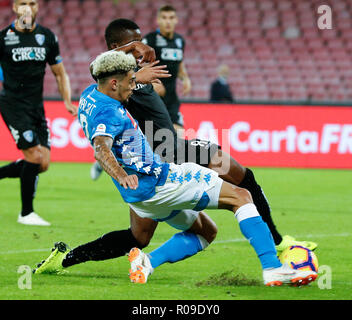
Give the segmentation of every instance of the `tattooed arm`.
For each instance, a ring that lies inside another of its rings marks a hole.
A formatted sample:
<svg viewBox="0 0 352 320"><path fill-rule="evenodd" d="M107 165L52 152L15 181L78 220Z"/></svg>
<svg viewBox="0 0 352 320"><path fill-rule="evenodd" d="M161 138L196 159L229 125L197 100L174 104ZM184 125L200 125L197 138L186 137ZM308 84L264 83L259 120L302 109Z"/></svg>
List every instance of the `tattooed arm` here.
<svg viewBox="0 0 352 320"><path fill-rule="evenodd" d="M103 169L113 178L117 181L126 189L128 188L133 189L137 189L138 185L138 177L135 175L128 175L122 167L120 166L111 150L113 142L113 138L106 136L96 136L94 140L95 159L99 162Z"/></svg>

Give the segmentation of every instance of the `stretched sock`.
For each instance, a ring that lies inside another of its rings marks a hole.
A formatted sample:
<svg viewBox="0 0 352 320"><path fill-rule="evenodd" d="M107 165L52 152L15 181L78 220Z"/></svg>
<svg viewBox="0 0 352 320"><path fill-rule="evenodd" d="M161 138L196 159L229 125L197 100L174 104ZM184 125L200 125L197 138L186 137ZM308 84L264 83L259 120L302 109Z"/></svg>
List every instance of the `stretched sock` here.
<svg viewBox="0 0 352 320"><path fill-rule="evenodd" d="M16 178L20 177L22 169L24 162L24 160L19 160L15 162L13 162L0 168L0 179L7 178Z"/></svg>
<svg viewBox="0 0 352 320"><path fill-rule="evenodd" d="M114 231L106 234L96 240L80 246L70 251L66 256L62 263L63 267L67 267L88 261L98 261L110 259L119 257L124 255L129 252L132 248L136 247L140 247L140 245L133 235L130 228L126 230Z"/></svg>
<svg viewBox="0 0 352 320"><path fill-rule="evenodd" d="M21 216L25 216L29 214L34 211L33 206L33 200L35 196L36 189L38 180L38 176L40 165L24 161L23 160L23 164L20 176L21 184L21 193L22 207Z"/></svg>
<svg viewBox="0 0 352 320"><path fill-rule="evenodd" d="M267 224L270 230L274 240L275 244L278 245L282 241L282 237L279 232L278 232L274 223L271 216L271 210L268 202L262 189L258 184L255 179L253 172L248 168L246 168L245 176L243 180L238 186L248 190L251 194L255 205L259 213Z"/></svg>
<svg viewBox="0 0 352 320"><path fill-rule="evenodd" d="M186 232L177 233L170 239L158 248L150 253L149 256L152 267L155 268L159 266L164 263L168 262L173 263L194 255L209 245L209 243L201 236L190 232Z"/></svg>
<svg viewBox="0 0 352 320"><path fill-rule="evenodd" d="M267 225L259 214L254 204L249 203L242 206L236 211L235 216L239 223L240 229L243 235L247 238L254 249L261 263L263 269L276 268L281 266L281 263L277 257L277 254L272 236L269 229Z"/></svg>

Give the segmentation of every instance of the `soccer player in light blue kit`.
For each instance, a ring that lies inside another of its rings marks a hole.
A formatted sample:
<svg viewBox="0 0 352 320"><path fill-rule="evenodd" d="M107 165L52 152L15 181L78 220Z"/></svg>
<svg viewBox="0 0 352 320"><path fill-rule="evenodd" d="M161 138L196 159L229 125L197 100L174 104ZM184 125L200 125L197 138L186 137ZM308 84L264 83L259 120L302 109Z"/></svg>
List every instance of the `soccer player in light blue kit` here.
<svg viewBox="0 0 352 320"><path fill-rule="evenodd" d="M176 262L194 255L208 246L213 239L209 233L211 220L201 221L199 211L206 209L227 209L234 213L243 234L250 242L262 264L264 284L272 286L285 283L303 285L315 280L317 276L316 272L294 270L286 264L282 265L278 259L271 233L259 214L248 191L230 184L219 178L216 172L193 163L185 163L180 165L164 163L152 150L136 122L122 104L129 99L135 86L135 74L136 62L133 56L122 52L110 51L99 55L93 65L93 74L99 83L90 86L81 94L78 117L86 136L94 147L96 159L110 176L125 201L139 216L165 222L181 231L151 253L146 254L136 247L129 252L129 259L131 263L130 278L132 282L145 283L154 269L166 262Z"/></svg>

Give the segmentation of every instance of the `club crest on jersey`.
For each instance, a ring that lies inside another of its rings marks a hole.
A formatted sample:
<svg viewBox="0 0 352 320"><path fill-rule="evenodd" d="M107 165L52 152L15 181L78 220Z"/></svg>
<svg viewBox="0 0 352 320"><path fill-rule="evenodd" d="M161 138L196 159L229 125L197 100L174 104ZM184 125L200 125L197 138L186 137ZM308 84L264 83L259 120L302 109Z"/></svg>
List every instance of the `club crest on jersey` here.
<svg viewBox="0 0 352 320"><path fill-rule="evenodd" d="M41 34L37 34L36 33L35 38L37 42L40 46L44 44L45 40L45 35Z"/></svg>
<svg viewBox="0 0 352 320"><path fill-rule="evenodd" d="M33 143L33 137L34 139L33 132L32 130L28 130L24 132L23 131L23 136L27 142L31 143L32 141Z"/></svg>
<svg viewBox="0 0 352 320"><path fill-rule="evenodd" d="M106 125L104 124L99 124L96 131L97 132L105 133L106 131Z"/></svg>

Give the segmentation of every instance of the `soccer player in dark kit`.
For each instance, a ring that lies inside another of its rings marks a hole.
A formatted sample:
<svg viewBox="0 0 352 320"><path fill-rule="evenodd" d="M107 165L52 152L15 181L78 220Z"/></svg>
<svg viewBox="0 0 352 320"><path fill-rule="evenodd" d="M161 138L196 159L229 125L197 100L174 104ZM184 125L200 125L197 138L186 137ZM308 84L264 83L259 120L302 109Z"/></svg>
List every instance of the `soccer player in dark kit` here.
<svg viewBox="0 0 352 320"><path fill-rule="evenodd" d="M51 224L34 212L33 203L38 181L38 174L47 171L50 163L50 134L45 116L43 104L43 86L46 64L48 63L57 81L59 90L67 109L74 117L77 113L77 107L71 103L71 92L69 80L62 61L57 37L48 29L36 23L36 18L39 8L37 0L13 0L13 10L18 18L12 24L0 32L0 61L4 76L3 90L0 95L0 112L15 141L17 148L22 151L24 158L0 168L0 179L7 178L19 178L21 183L21 192L22 208L17 221L21 224L47 226Z"/></svg>
<svg viewBox="0 0 352 320"><path fill-rule="evenodd" d="M152 149L160 155L164 161L179 164L186 162L193 162L216 171L222 179L250 191L254 203L259 213L268 226L273 237L278 253L291 245L303 245L313 250L317 247L317 243L306 241L297 241L289 235L281 236L272 220L270 207L262 190L256 181L253 173L249 168L245 168L228 154L221 150L219 146L211 144L207 141L178 139L170 118L165 106L156 92L152 88L152 84L136 87L125 106L134 119L138 121L140 128L146 135L147 140L151 142ZM134 247L142 248L148 245L158 224L156 220L140 217L131 208L130 213L131 228L124 230L112 231L95 240L79 246L71 250L62 242L58 242L49 257L37 266L33 273L59 273L65 268L88 261L98 261L115 258L125 255ZM132 21L124 19L117 19L109 24L105 33L106 42L109 50L115 49L129 51L129 45L141 41L142 37L138 26ZM167 136L167 140L157 139L161 130ZM152 131L148 138L148 121L153 123ZM224 170L223 164L228 164L228 171ZM208 219L205 214L199 213L203 219ZM213 233L216 234L216 226L213 226ZM84 119L79 120L84 124ZM166 150L166 155L162 152Z"/></svg>
<svg viewBox="0 0 352 320"><path fill-rule="evenodd" d="M177 79L179 78L182 82L183 86L183 94L185 95L189 93L191 89L191 81L188 75L184 61L183 62L185 47L185 39L179 34L174 31L178 22L177 14L175 8L169 5L165 5L158 10L157 18L157 22L159 29L144 36L142 42L154 48L156 55L156 59L159 60L161 64L165 64L171 75L171 78L160 79L165 88L165 94L162 98L169 112L172 121L176 130L182 132L183 125L183 117L179 110L180 108L180 102L176 90Z"/></svg>

